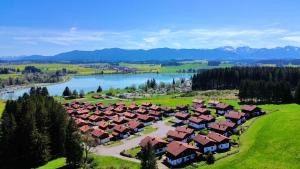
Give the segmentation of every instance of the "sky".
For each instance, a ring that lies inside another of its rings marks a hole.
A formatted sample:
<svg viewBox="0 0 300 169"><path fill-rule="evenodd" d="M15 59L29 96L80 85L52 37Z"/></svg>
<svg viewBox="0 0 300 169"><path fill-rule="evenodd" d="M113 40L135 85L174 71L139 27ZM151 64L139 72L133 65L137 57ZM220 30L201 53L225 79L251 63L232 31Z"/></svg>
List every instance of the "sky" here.
<svg viewBox="0 0 300 169"><path fill-rule="evenodd" d="M270 48L290 45L295 46L300 46L300 1L294 0L105 0L25 0L0 0L0 56L13 56L38 54L45 55L52 55L73 50L94 50L106 48L145 49L169 47L170 48L215 48L225 46L249 46L255 48Z"/></svg>

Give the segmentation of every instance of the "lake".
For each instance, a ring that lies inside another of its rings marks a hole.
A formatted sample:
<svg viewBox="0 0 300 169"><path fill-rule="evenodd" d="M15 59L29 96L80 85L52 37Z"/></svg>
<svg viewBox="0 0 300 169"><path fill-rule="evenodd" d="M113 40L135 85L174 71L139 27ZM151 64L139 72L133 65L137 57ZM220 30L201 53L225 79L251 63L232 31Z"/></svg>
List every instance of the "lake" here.
<svg viewBox="0 0 300 169"><path fill-rule="evenodd" d="M141 84L145 83L149 79L154 78L157 83L162 82L166 82L171 83L173 79L177 80L182 78L189 79L192 74L176 73L169 73L171 74L165 73L160 74L154 73L145 73L141 74L114 74L94 75L74 76L73 75L69 81L62 83L49 85L47 86L50 96L60 96L67 85L71 90L75 90L79 91L82 90L86 92L92 91L96 91L100 84L103 90L107 90L111 87L116 88L124 88L128 86L135 85L138 87ZM5 99L3 100L11 99L15 99L27 92L28 92L30 88L25 88L14 91L14 93L7 93L0 95L0 99Z"/></svg>

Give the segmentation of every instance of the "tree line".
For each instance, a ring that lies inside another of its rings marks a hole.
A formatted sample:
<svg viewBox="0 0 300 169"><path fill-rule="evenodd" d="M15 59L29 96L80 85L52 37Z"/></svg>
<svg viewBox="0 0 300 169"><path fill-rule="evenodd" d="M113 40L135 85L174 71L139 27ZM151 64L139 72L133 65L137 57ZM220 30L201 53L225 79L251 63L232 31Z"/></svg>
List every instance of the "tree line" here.
<svg viewBox="0 0 300 169"><path fill-rule="evenodd" d="M29 94L25 94L16 100L8 100L6 104L5 109L1 118L0 123L0 168L31 168L39 166L54 158L65 156L69 165L75 167L79 165L82 157L83 150L80 135L76 126L73 120L69 118L61 104L55 101L53 97L48 96L48 92L46 88L32 88Z"/></svg>
<svg viewBox="0 0 300 169"><path fill-rule="evenodd" d="M300 78L300 68L286 67L232 67L230 68L219 68L215 69L207 70L201 73L195 74L192 78L192 89L195 90L225 89L239 89L239 97L241 101L250 102L272 102L285 103L292 102L293 98L292 91L294 91Z"/></svg>

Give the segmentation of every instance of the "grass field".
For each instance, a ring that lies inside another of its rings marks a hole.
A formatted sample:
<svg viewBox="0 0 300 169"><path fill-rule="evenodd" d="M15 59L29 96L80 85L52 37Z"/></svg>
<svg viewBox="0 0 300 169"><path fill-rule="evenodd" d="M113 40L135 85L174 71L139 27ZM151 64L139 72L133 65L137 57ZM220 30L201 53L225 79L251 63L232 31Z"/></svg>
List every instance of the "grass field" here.
<svg viewBox="0 0 300 169"><path fill-rule="evenodd" d="M206 166L199 168L219 169L223 168L234 169L258 169L262 168L267 169L295 169L300 168L300 136L299 132L300 124L300 106L295 104L290 104L286 105L259 105L265 110L277 111L268 114L257 119L254 123L240 138L241 143L240 152L236 154L218 161L213 165Z"/></svg>
<svg viewBox="0 0 300 169"><path fill-rule="evenodd" d="M49 162L43 166L42 166L36 169L55 169L60 168L66 165L66 161L65 158L60 158L53 160Z"/></svg>
<svg viewBox="0 0 300 169"><path fill-rule="evenodd" d="M0 117L1 117L5 107L5 102L0 100Z"/></svg>
<svg viewBox="0 0 300 169"><path fill-rule="evenodd" d="M144 72L160 72L161 66L162 65L156 64L135 64L125 63L121 63L118 65L125 67L137 69L137 72L143 73Z"/></svg>
<svg viewBox="0 0 300 169"><path fill-rule="evenodd" d="M180 70L197 69L195 70L200 69L207 69L218 68L225 67L229 67L233 66L231 64L223 63L218 66L208 66L207 62L196 62L194 63L185 63L181 65L175 66L164 66L162 67L160 72L163 73L175 73Z"/></svg>

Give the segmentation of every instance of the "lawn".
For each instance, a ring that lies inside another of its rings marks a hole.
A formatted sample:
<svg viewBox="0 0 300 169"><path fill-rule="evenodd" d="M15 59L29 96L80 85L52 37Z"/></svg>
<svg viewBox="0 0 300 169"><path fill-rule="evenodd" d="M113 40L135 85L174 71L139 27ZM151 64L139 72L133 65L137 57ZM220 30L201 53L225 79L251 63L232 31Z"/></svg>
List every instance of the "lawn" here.
<svg viewBox="0 0 300 169"><path fill-rule="evenodd" d="M149 126L144 127L144 130L141 132L144 134L148 134L153 132L157 130L157 128L156 128L151 125Z"/></svg>
<svg viewBox="0 0 300 169"><path fill-rule="evenodd" d="M211 69L215 68L230 67L232 66L232 64L224 63L222 63L218 66L208 66L208 63L206 62L182 62L182 64L174 66L163 66L160 71L162 73L175 73L179 71L180 70L185 70L185 71L189 69L196 69L194 70L201 69Z"/></svg>
<svg viewBox="0 0 300 169"><path fill-rule="evenodd" d="M0 117L1 117L5 107L5 102L0 100Z"/></svg>
<svg viewBox="0 0 300 169"><path fill-rule="evenodd" d="M125 153L131 155L132 157L136 157L139 152L141 151L141 147L139 146L137 147L136 147L126 150Z"/></svg>
<svg viewBox="0 0 300 169"><path fill-rule="evenodd" d="M55 169L60 168L66 165L66 161L65 158L60 158L53 160L49 162L43 166L42 166L36 169Z"/></svg>
<svg viewBox="0 0 300 169"><path fill-rule="evenodd" d="M218 161L213 165L202 167L201 168L217 169L221 168L240 169L240 168L247 169L261 168L268 169L295 169L300 167L300 136L299 132L300 124L300 106L295 104L288 104L286 105L259 105L265 110L273 112L258 118L248 130L240 137L241 145L239 153Z"/></svg>
<svg viewBox="0 0 300 169"><path fill-rule="evenodd" d="M143 73L146 72L160 72L161 66L160 64L136 64L124 63L120 63L119 65L124 67L133 68L137 70L137 72Z"/></svg>

